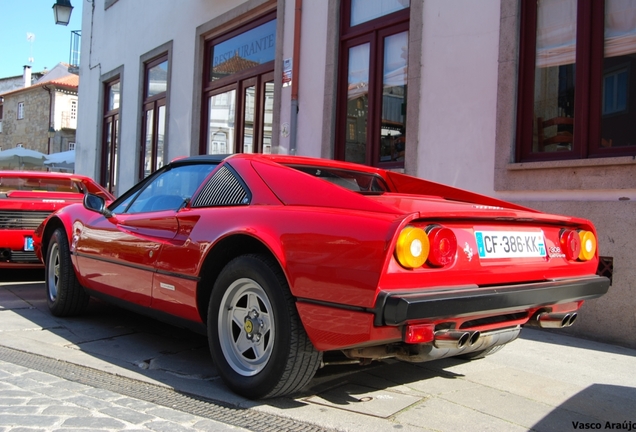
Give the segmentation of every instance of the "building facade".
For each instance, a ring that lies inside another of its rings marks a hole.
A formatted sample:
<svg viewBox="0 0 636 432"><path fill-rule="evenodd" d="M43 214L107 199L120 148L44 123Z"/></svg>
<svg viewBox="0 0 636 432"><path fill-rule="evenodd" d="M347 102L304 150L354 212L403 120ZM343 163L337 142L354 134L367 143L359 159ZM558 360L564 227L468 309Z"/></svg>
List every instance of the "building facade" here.
<svg viewBox="0 0 636 432"><path fill-rule="evenodd" d="M586 304L576 325L566 331L636 348L636 272L629 258L636 253L636 122L636 84L634 62L636 55L636 4L628 0L542 0L534 3L517 0L456 1L430 0L228 0L178 3L166 0L95 0L83 10L80 96L83 108L78 121L76 171L93 176L117 195L174 157L208 153L256 152L292 154L340 159L391 169L516 202L545 211L587 217L597 225L604 273L613 277L609 295Z"/></svg>
<svg viewBox="0 0 636 432"><path fill-rule="evenodd" d="M0 149L5 150L16 147L22 147L48 154L74 149L77 125L79 76L66 72L67 65L60 63L47 74L43 75L37 80L31 84L30 73L25 72L24 85L17 89L0 94Z"/></svg>

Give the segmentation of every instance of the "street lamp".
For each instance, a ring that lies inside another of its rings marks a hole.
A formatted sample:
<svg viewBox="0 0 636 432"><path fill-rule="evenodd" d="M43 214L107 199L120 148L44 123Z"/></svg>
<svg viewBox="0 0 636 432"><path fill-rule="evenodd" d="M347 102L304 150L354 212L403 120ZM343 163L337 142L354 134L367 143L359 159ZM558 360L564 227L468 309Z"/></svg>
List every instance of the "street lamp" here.
<svg viewBox="0 0 636 432"><path fill-rule="evenodd" d="M55 24L67 26L70 20L71 14L73 8L69 0L56 0L56 3L52 6L55 20Z"/></svg>

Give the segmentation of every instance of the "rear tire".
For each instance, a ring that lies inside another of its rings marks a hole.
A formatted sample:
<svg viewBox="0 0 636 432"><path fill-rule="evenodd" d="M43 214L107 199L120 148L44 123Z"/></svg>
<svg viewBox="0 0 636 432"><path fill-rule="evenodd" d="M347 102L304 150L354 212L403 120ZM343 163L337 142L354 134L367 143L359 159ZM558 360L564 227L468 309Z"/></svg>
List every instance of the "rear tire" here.
<svg viewBox="0 0 636 432"><path fill-rule="evenodd" d="M271 258L261 255L245 255L236 258L226 265L217 279L213 289L208 311L208 337L212 357L222 379L229 388L238 394L251 399L276 397L293 393L303 388L313 377L320 363L322 355L313 346L304 330L286 280L277 263Z"/></svg>
<svg viewBox="0 0 636 432"><path fill-rule="evenodd" d="M58 228L53 233L50 239L46 257L45 270L45 282L47 293L47 302L51 313L55 316L62 317L78 315L82 313L88 304L90 297L79 283L76 277L74 268L71 261L68 240L65 232L62 228Z"/></svg>

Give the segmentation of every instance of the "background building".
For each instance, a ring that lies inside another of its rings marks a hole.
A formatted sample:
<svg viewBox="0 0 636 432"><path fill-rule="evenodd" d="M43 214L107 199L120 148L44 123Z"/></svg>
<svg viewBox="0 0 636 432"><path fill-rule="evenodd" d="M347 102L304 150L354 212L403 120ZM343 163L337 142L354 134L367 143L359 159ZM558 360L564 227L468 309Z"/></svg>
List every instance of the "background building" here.
<svg viewBox="0 0 636 432"><path fill-rule="evenodd" d="M60 152L74 149L77 124L79 76L69 73L67 64L61 63L45 74L37 74L41 77L33 82L29 65L24 67L24 74L21 87L0 94L0 149L5 150L19 146L47 154Z"/></svg>
<svg viewBox="0 0 636 432"><path fill-rule="evenodd" d="M81 73L77 171L92 176L118 194L173 157L203 153L270 152L342 159L383 167L513 201L545 211L587 217L597 225L605 273L613 277L609 295L587 303L572 333L636 347L636 272L630 258L636 254L636 130L633 116L636 111L636 4L629 0L543 0L535 3L516 0L453 1L435 0L220 0L212 2L175 2L167 0L92 0L92 7L83 8Z"/></svg>

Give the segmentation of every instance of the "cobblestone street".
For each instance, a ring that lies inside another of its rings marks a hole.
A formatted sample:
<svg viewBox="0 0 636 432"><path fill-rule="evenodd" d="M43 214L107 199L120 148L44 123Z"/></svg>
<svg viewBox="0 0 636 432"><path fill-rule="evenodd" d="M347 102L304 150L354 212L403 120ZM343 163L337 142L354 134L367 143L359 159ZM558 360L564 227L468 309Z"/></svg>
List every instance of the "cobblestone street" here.
<svg viewBox="0 0 636 432"><path fill-rule="evenodd" d="M117 393L66 380L52 375L2 361L0 361L0 430L4 431L19 430L84 430L101 431L144 430L174 432L183 431L219 431L242 430L228 425L141 400L123 396Z"/></svg>

